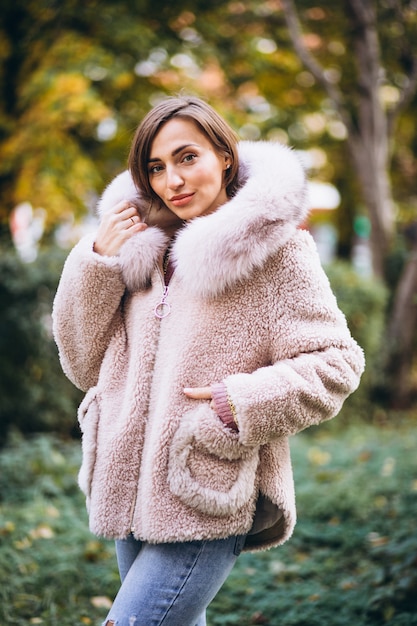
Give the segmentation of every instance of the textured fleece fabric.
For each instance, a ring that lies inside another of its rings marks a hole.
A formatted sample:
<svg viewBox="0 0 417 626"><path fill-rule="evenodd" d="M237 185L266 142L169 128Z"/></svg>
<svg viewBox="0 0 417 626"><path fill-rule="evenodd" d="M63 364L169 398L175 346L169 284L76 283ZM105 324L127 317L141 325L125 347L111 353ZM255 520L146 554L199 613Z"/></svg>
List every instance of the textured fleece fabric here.
<svg viewBox="0 0 417 626"><path fill-rule="evenodd" d="M268 518L278 520L272 527L248 537L247 549L255 550L278 545L290 537L297 517L288 437L309 426L336 416L347 396L357 387L364 365L363 353L352 338L320 264L313 239L299 227L307 215L305 174L294 152L278 144L259 142L240 143L240 189L234 197L214 213L189 221L178 233L171 252L177 265L169 286L170 315L161 320L153 314L164 288L159 264L167 242L164 232L155 225L129 239L117 257L100 256L94 252L92 235L80 241L68 256L54 303L54 331L64 371L73 383L87 392L78 412L83 436L83 460L78 481L87 498L91 531L109 538L124 538L132 531L137 538L149 542L172 542L219 538L246 533L257 526L256 516L269 508ZM206 400L191 400L184 395L182 388L207 385L223 381L237 412L239 433L227 429ZM123 198L131 198L141 205L129 174L125 171L106 189L98 208L102 214Z"/></svg>

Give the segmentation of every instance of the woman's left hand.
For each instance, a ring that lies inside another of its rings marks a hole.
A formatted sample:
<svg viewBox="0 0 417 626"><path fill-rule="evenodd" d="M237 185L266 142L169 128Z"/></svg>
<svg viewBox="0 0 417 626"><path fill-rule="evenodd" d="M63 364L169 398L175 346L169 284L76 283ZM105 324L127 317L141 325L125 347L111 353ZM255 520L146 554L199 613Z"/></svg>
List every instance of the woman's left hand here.
<svg viewBox="0 0 417 626"><path fill-rule="evenodd" d="M212 399L212 394L210 385L205 387L185 388L183 390L186 396L193 399Z"/></svg>

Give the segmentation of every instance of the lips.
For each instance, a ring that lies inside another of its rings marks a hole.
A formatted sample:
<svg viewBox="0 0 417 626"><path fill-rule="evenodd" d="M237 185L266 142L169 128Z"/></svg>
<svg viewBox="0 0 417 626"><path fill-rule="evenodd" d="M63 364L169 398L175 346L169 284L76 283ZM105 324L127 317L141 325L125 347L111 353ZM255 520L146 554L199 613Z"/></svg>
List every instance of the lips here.
<svg viewBox="0 0 417 626"><path fill-rule="evenodd" d="M170 198L170 203L177 207L181 207L186 205L193 199L194 195L194 193L189 193L191 194L181 194Z"/></svg>

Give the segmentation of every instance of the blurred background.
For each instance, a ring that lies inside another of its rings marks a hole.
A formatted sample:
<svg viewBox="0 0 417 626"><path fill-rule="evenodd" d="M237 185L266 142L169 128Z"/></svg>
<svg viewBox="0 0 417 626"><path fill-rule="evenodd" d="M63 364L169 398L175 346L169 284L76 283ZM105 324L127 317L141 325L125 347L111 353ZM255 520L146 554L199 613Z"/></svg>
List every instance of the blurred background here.
<svg viewBox="0 0 417 626"><path fill-rule="evenodd" d="M225 117L242 139L279 141L295 148L310 178L310 216L306 225L317 242L322 262L355 337L365 351L368 366L359 391L350 398L336 422L295 438L296 480L302 484L299 508L306 514L285 561L268 561L269 582L259 579L259 560L254 565L249 556L228 587L226 595L216 602L210 624L396 624L417 624L415 600L417 588L417 540L412 522L417 511L417 469L415 459L417 396L417 0L346 0L342 2L305 0L180 0L172 3L141 0L3 0L0 15L0 542L0 615L2 624L92 624L105 610L117 581L108 544L88 538L83 504L76 487L79 443L76 409L82 395L62 375L51 333L51 306L65 257L82 235L96 227L96 200L113 177L125 169L130 140L143 115L163 97L183 91L203 97ZM312 537L330 537L322 563L302 569L307 554L320 552ZM355 553L369 556L362 570L347 557ZM81 561L91 585L77 587ZM350 594L345 616L339 607L340 593ZM64 573L54 588L50 579L51 567ZM301 581L316 580L318 588L304 588ZM51 560L50 540L57 546L56 562ZM255 600L257 586L261 584L259 607ZM331 582L339 575L336 597ZM352 529L362 528L360 538Z"/></svg>

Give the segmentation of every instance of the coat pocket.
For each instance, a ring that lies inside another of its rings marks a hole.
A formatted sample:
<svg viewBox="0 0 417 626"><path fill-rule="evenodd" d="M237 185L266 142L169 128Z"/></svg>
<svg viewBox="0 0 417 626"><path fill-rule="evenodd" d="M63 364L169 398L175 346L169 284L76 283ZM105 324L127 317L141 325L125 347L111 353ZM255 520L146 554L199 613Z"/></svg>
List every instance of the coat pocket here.
<svg viewBox="0 0 417 626"><path fill-rule="evenodd" d="M99 409L97 395L97 388L95 387L89 390L79 407L78 412L78 419L82 434L82 462L78 476L78 484L83 493L89 498L91 491L91 486L94 469L96 461L97 443L97 437L99 418Z"/></svg>
<svg viewBox="0 0 417 626"><path fill-rule="evenodd" d="M239 436L224 425L208 404L201 404L198 408L187 413L183 417L171 443L168 472L168 480L171 492L187 505L208 515L227 516L236 512L251 500L254 495L256 475L259 458L259 447L247 447L239 443Z"/></svg>

